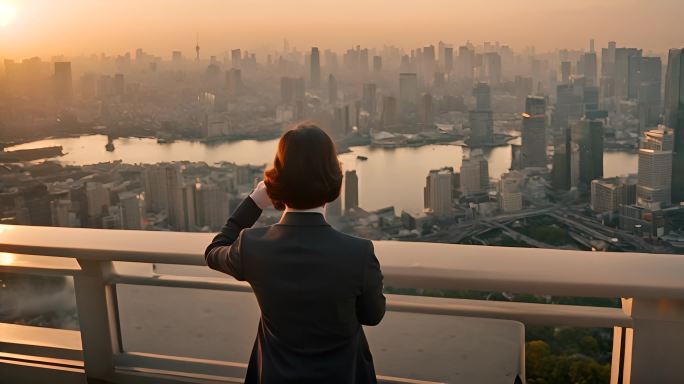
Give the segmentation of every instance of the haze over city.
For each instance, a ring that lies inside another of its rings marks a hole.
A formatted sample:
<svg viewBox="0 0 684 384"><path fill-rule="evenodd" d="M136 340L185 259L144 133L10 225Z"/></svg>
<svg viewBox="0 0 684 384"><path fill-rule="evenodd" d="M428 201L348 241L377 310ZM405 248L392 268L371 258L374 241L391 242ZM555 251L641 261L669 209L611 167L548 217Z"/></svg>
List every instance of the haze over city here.
<svg viewBox="0 0 684 384"><path fill-rule="evenodd" d="M684 150L684 0L369 0L365 1L193 0L0 0L0 383L33 384L48 376L58 384L113 383L242 382L255 340L252 333L261 316L259 303L275 302L286 317L324 310L325 316L311 316L320 332L344 316L352 328L366 330L379 382L501 383L680 384L684 381ZM310 293L305 281L327 270L312 299L291 306L290 298ZM289 281L274 301L253 298L283 278ZM373 291L374 312L367 308L366 291ZM330 263L328 251L334 248L340 264ZM265 239L270 242L263 252L252 246Z"/></svg>
<svg viewBox="0 0 684 384"><path fill-rule="evenodd" d="M350 1L342 3L307 0L289 1L230 1L200 0L191 2L154 0L148 1L26 0L2 0L0 10L14 8L14 16L0 24L0 51L4 57L18 59L31 56L74 55L101 53L113 54L140 47L158 55L166 55L172 50L191 51L198 34L204 53L217 55L232 47L239 46L257 53L282 47L282 38L287 38L292 45L303 49L318 44L338 51L358 44L377 47L392 45L407 48L438 40L480 43L484 41L499 41L519 51L532 45L539 51L552 51L559 48L577 49L585 47L587 39L596 38L599 46L611 40L661 53L672 47L684 44L680 18L684 11L684 2L676 0L587 0L571 1L517 0L459 1L441 0L417 5L414 1L392 0Z"/></svg>

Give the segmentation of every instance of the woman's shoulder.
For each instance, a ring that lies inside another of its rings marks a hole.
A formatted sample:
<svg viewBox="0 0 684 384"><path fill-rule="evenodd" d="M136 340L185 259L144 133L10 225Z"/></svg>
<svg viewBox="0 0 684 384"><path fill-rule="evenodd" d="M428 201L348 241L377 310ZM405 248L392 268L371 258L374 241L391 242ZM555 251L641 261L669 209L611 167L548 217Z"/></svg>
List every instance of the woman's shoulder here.
<svg viewBox="0 0 684 384"><path fill-rule="evenodd" d="M323 227L319 227L319 229L325 231L325 234L321 233L315 236L316 241L330 242L328 245L338 248L352 249L357 252L362 251L373 252L373 244L371 240L345 233L328 226ZM287 239L294 240L293 235L297 236L291 232L286 234L278 233L273 233L283 230L291 231L292 227L285 227L277 225L269 225L271 226L255 227L243 229L241 236L243 242L249 242L253 243L262 240L270 241ZM305 236L310 237L310 232Z"/></svg>
<svg viewBox="0 0 684 384"><path fill-rule="evenodd" d="M361 237L356 236L349 234L333 229L336 233L343 241L348 243L351 245L364 248L372 249L373 244L371 240Z"/></svg>

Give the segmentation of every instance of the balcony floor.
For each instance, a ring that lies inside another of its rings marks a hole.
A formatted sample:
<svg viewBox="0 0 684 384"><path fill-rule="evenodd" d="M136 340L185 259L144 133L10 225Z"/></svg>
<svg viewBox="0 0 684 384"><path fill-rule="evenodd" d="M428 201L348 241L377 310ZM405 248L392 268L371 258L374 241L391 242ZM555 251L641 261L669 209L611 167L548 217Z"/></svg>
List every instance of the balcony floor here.
<svg viewBox="0 0 684 384"><path fill-rule="evenodd" d="M524 361L524 326L514 321L389 312L378 327L365 327L379 375L440 382L513 383ZM189 289L121 285L117 286L124 349L130 351L246 363L255 337L259 313L256 301L250 293L203 291ZM426 303L440 299L418 298ZM215 327L223 323L225 327Z"/></svg>

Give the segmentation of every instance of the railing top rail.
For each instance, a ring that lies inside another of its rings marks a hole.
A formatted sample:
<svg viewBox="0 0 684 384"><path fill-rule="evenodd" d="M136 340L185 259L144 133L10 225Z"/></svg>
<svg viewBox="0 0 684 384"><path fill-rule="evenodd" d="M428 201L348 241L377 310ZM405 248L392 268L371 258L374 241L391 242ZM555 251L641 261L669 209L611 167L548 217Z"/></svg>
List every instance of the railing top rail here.
<svg viewBox="0 0 684 384"><path fill-rule="evenodd" d="M386 285L396 287L462 289L538 293L574 296L617 297L684 298L684 256L665 254L613 253L521 248L385 241L375 241L375 249L386 278ZM103 261L119 261L192 265L204 265L203 251L214 234L43 227L0 225L0 252L6 252L48 256L56 256Z"/></svg>

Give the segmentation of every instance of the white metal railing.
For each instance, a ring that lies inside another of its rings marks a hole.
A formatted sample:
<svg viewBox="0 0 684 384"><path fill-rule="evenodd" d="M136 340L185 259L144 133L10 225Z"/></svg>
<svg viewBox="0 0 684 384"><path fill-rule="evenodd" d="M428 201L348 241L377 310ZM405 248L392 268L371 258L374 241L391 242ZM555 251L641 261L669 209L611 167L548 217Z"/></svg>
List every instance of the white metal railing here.
<svg viewBox="0 0 684 384"><path fill-rule="evenodd" d="M393 311L517 320L527 324L565 325L614 328L612 383L684 383L684 371L681 367L681 358L684 354L684 255L582 252L578 251L379 241L374 243L385 277L385 285L395 288L417 288L455 290L472 290L596 297L623 297L623 309L560 305L458 300L427 302L408 296L388 295L388 310ZM201 253L213 234L107 230L0 225L0 253L65 257L77 260L79 266L72 268L36 262L0 264L0 270L23 273L73 276L77 304L79 312L85 369L88 377L106 379L116 377L116 362L147 361L149 356L117 353L122 350L116 310L116 284L150 285L232 291L251 291L247 284L231 280L155 274L152 269L118 270L113 262L129 262L192 265L205 265Z"/></svg>

